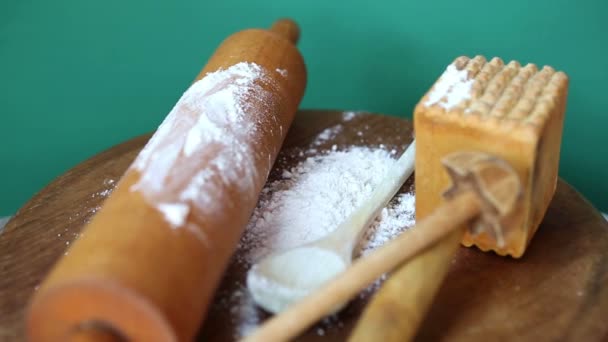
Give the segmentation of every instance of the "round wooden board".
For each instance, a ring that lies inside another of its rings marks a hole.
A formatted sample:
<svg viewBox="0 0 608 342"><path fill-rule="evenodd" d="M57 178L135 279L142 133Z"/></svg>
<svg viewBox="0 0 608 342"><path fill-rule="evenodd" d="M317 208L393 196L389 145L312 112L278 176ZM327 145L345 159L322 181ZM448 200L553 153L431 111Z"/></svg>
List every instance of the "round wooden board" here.
<svg viewBox="0 0 608 342"><path fill-rule="evenodd" d="M529 341L549 340L596 341L608 337L608 225L597 211L569 185L560 181L553 201L541 226L525 256L520 261L473 249L461 248L454 259L449 273L418 335L417 340L506 340ZM119 145L82 163L57 179L29 201L14 217L0 236L0 341L23 341L23 317L28 300L46 273L102 203L104 191L120 177L150 136L143 136ZM377 146L381 144L399 151L411 140L412 128L409 121L392 117L360 113L352 117L339 112L321 111L303 111L298 114L285 142L282 154L270 177L277 178L281 168L297 163L297 154L287 153L314 145L320 150L331 148L335 143L339 149L351 145ZM253 328L268 316L253 305L243 286L245 269L237 263L231 263L199 334L200 341L231 341L247 329ZM362 295L338 315L325 320L298 339L304 341L334 341L345 340L368 299ZM314 140L323 129L338 126L339 135L324 141ZM413 187L411 178L406 187Z"/></svg>

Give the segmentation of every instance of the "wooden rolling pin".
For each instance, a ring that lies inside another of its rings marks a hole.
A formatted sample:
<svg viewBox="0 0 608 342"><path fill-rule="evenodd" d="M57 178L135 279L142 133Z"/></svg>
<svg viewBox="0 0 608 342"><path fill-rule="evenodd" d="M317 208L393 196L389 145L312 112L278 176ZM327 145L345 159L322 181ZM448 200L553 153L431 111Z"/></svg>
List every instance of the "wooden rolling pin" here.
<svg viewBox="0 0 608 342"><path fill-rule="evenodd" d="M213 294L251 214L304 93L306 78L305 62L295 46L299 35L298 27L292 21L283 20L274 24L270 30L250 29L233 34L221 44L195 81L183 95L119 182L116 189L65 255L54 266L31 301L27 316L27 334L30 341L103 341L108 340L149 341L191 341L203 320Z"/></svg>
<svg viewBox="0 0 608 342"><path fill-rule="evenodd" d="M440 167L443 157L458 151L478 151L491 154L505 161L514 168L522 182L522 190L514 210L506 215L487 206L481 218L486 220L459 223L459 228L452 231L433 247L403 265L390 276L367 307L349 341L407 341L413 339L431 305L460 242L467 246L477 245L480 249L518 258L522 256L541 222L553 196L557 182L562 132L568 88L568 76L547 66L539 70L532 63L522 67L516 60L506 64L498 57L488 61L481 55L474 58L458 57L446 70L441 77L417 105L414 115L414 122L418 144L416 156L416 218L421 221L432 215L438 207L451 200L443 198L442 193L456 176Z"/></svg>

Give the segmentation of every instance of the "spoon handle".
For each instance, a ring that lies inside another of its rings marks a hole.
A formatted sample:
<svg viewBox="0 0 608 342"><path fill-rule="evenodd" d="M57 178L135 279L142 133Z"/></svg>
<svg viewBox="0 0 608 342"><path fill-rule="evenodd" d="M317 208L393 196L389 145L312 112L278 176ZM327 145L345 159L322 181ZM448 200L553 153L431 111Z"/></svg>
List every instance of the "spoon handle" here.
<svg viewBox="0 0 608 342"><path fill-rule="evenodd" d="M362 258L357 259L352 266L303 299L293 304L280 314L269 319L258 329L244 338L242 342L286 341L294 339L305 330L321 318L335 311L336 307L348 302L354 296L383 274L391 271L397 267L460 228L463 224L479 214L481 210L481 204L475 192L467 191L446 202L414 227L407 230L390 242Z"/></svg>
<svg viewBox="0 0 608 342"><path fill-rule="evenodd" d="M395 195L413 172L415 163L415 141L414 139L389 171L378 187L373 191L371 196L361 205L344 221L340 225L332 234L331 238L327 239L328 243L334 246L343 246L342 252L347 259L351 258L352 251L355 245L360 239L363 233L376 218L380 212L389 202Z"/></svg>

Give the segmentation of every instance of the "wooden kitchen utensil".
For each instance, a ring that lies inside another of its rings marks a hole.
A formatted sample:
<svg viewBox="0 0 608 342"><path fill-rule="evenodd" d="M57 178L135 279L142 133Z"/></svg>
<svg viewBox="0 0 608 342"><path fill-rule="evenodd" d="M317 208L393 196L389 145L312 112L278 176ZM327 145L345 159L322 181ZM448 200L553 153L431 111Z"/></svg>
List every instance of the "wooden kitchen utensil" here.
<svg viewBox="0 0 608 342"><path fill-rule="evenodd" d="M582 341L598 341L608 335L605 319L608 314L608 271L608 224L597 210L571 186L559 179L554 197L534 240L521 259L504 258L471 248L459 248L450 263L447 275L419 329L415 340L426 341L448 340L458 341L516 340L535 342L541 340ZM52 266L65 253L105 199L104 195L113 188L113 181L119 179L149 139L148 134L118 145L83 162L59 177L38 193L16 213L0 236L0 341L25 341L23 318L27 302ZM340 150L355 145L374 148L381 144L399 154L412 140L412 123L407 120L379 114L359 113L355 115L338 111L302 111L297 114L283 145L283 149L271 173L269 182L280 180L284 170L289 170L305 160L296 153L312 146L322 154L335 144ZM265 321L270 316L255 305L244 286L247 266L239 262L247 256L237 250L213 299L196 341L216 342L233 341ZM295 340L305 342L344 341L349 336L368 300L374 293L375 286L353 300L340 312L303 333ZM341 127L341 133L317 145L317 135L336 126ZM406 183L402 192L414 191L413 175Z"/></svg>
<svg viewBox="0 0 608 342"><path fill-rule="evenodd" d="M32 341L67 341L73 338L108 335L131 341L189 341L194 337L233 252L251 214L304 93L306 78L305 64L295 44L299 35L296 23L282 19L269 30L251 29L236 33L225 40L131 166L122 177L117 187L66 254L58 261L33 297L27 318L28 339Z"/></svg>
<svg viewBox="0 0 608 342"><path fill-rule="evenodd" d="M479 224L480 220L468 222L448 235L435 246L402 267L393 274L369 305L351 337L352 341L380 340L385 341L407 341L414 337L438 290L459 242L467 246L476 245L484 251L492 250L501 255L510 255L518 259L523 255L539 226L553 197L557 182L562 132L568 88L568 76L547 66L539 70L533 63L522 67L516 60L506 64L498 57L488 61L481 55L474 58L460 57L447 67L441 77L417 105L414 116L417 139L419 143L416 158L417 187L416 204L416 220L423 220L445 201L440 195L459 174L442 170L438 167L445 156L460 151L482 151L505 161L514 168L522 184L519 202L511 213L506 213L497 206L489 206L480 217L485 224Z"/></svg>
<svg viewBox="0 0 608 342"><path fill-rule="evenodd" d="M445 194L451 199L411 229L372 253L354 262L352 266L328 281L316 291L291 306L265 323L262 327L244 339L250 342L275 341L286 341L294 338L319 319L330 314L335 308L341 306L383 274L389 272L402 263L458 229L468 221L477 218L478 224L495 228L502 229L501 223L504 218L512 214L514 209L520 207L521 184L517 174L506 162L483 153L475 152L463 152L449 155L442 161L453 181L452 188Z"/></svg>

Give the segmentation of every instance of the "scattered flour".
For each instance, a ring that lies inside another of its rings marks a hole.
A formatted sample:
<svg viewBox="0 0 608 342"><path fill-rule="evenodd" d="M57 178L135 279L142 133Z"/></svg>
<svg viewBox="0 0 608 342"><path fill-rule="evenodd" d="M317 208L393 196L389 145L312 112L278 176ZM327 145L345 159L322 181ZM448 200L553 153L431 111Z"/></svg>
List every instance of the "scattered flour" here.
<svg viewBox="0 0 608 342"><path fill-rule="evenodd" d="M64 228L63 232L57 233L57 239L64 239L66 247L63 255L69 255L69 249L67 249L71 243L83 235L80 231L85 225L89 223L92 218L98 211L106 198L114 191L116 184L115 180L107 178L102 182L103 186L101 190L91 194L82 204L82 210L78 210L75 214L68 216L68 226Z"/></svg>
<svg viewBox="0 0 608 342"><path fill-rule="evenodd" d="M313 145L318 146L323 144L330 140L332 140L339 134L343 131L343 126L340 124L333 126L325 129L318 134L315 138L312 143Z"/></svg>
<svg viewBox="0 0 608 342"><path fill-rule="evenodd" d="M293 150L285 153L300 157L300 162L290 168L281 170L279 180L266 183L257 205L239 245L235 261L246 269L261 258L270 253L295 247L322 237L333 230L370 195L396 161L396 151L385 146L374 148L352 146L343 150L328 149L320 152L315 149L315 141L324 140L328 130L321 132L307 151ZM399 193L380 214L378 218L365 233L355 254L364 255L386 243L414 224L414 196L412 192ZM235 339L245 336L257 328L268 315L255 304L244 283L237 285L238 290L221 296L219 310L229 310L232 323L235 327ZM333 329L340 328L342 323L336 315L325 317L315 328L317 335L324 335ZM378 289L385 277L383 276L361 293L360 298L367 298ZM325 141L331 142L329 137Z"/></svg>
<svg viewBox="0 0 608 342"><path fill-rule="evenodd" d="M103 202L114 190L116 186L115 180L107 178L103 180L104 189L92 194L90 198L96 199L100 199L95 206L89 206L87 213L89 214L89 218L84 223L88 223L91 217L100 209Z"/></svg>
<svg viewBox="0 0 608 342"><path fill-rule="evenodd" d="M369 196L395 162L394 155L385 149L373 149L365 147L352 147L345 151L332 150L320 155L309 157L291 169L282 171L282 179L267 184L241 241L240 246L247 263L253 263L269 253L295 247L320 238L332 231ZM397 195L387 208L383 209L379 217L365 235L360 247L363 253L380 246L414 224L414 195L410 193Z"/></svg>
<svg viewBox="0 0 608 342"><path fill-rule="evenodd" d="M286 69L282 69L278 68L274 70L281 75L283 77L287 77L288 75L288 71Z"/></svg>
<svg viewBox="0 0 608 342"><path fill-rule="evenodd" d="M415 196L411 193L404 193L396 196L388 207L383 209L375 223L369 228L362 242L362 254L367 254L368 252L381 246L394 238L406 229L415 224Z"/></svg>
<svg viewBox="0 0 608 342"><path fill-rule="evenodd" d="M459 70L454 64L450 64L442 75L437 83L433 87L429 94L425 105L428 106L438 105L447 110L449 110L458 105L463 101L469 99L471 95L471 90L474 80L469 78L467 69Z"/></svg>
<svg viewBox="0 0 608 342"><path fill-rule="evenodd" d="M342 113L342 120L346 122L353 120L356 116L360 114L359 112L351 111L346 111Z"/></svg>

